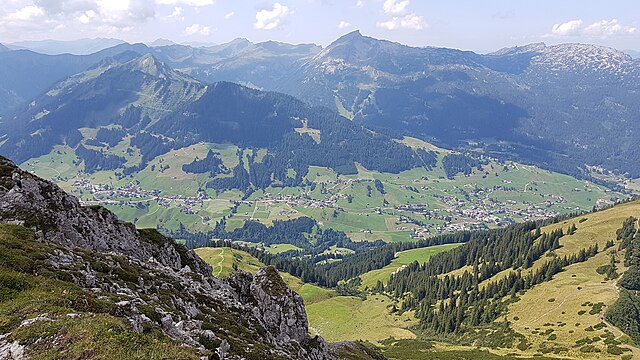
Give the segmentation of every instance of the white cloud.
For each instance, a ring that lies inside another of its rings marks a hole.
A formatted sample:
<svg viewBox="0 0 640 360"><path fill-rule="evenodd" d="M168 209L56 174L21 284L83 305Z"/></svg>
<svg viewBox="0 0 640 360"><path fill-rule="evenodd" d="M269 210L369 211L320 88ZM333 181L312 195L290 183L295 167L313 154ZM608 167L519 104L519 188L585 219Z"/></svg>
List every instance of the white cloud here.
<svg viewBox="0 0 640 360"><path fill-rule="evenodd" d="M360 8L364 7L365 3L364 0L359 0L356 2L356 6Z"/></svg>
<svg viewBox="0 0 640 360"><path fill-rule="evenodd" d="M15 11L15 12L7 14L4 19L7 21L28 21L34 18L39 17L44 15L44 10L37 6L29 5Z"/></svg>
<svg viewBox="0 0 640 360"><path fill-rule="evenodd" d="M427 25L422 16L420 16L413 12L409 11L410 0L404 0L400 1L396 0L385 0L383 4L383 10L386 15L390 16L389 20L377 22L376 26L389 30L407 29L410 30L421 30L427 27Z"/></svg>
<svg viewBox="0 0 640 360"><path fill-rule="evenodd" d="M340 29L344 29L352 26L351 25L349 22L345 21L340 21L339 25L338 23L338 28Z"/></svg>
<svg viewBox="0 0 640 360"><path fill-rule="evenodd" d="M584 29L584 33L588 35L595 36L605 37L610 36L623 35L634 34L638 32L637 28L620 24L617 19L613 19L608 21L604 20L594 23L588 26Z"/></svg>
<svg viewBox="0 0 640 360"><path fill-rule="evenodd" d="M414 14L409 14L402 17L394 17L388 21L382 22L377 22L376 26L390 30L406 29L413 30L421 30L427 27L427 25L422 17Z"/></svg>
<svg viewBox="0 0 640 360"><path fill-rule="evenodd" d="M198 7L206 6L214 4L214 0L155 0L156 4L163 5L180 5Z"/></svg>
<svg viewBox="0 0 640 360"><path fill-rule="evenodd" d="M174 11L167 17L171 18L178 17L182 15L184 11L185 10L181 7L174 7Z"/></svg>
<svg viewBox="0 0 640 360"><path fill-rule="evenodd" d="M156 5L155 0L31 0L18 2L31 4L0 16L0 36L18 38L33 38L35 34L41 36L48 36L53 31L58 31L63 28L74 29L90 36L110 35L132 30L140 24L154 18Z"/></svg>
<svg viewBox="0 0 640 360"><path fill-rule="evenodd" d="M135 24L144 22L155 17L155 0L35 0L33 6L26 7L31 9L32 15L43 16L46 20L46 28L44 22L39 23L41 31L46 31L47 28L51 29L51 24L62 25L69 25L70 21L76 21L83 25L92 25L101 29L122 30L131 29ZM36 23L29 26L35 28Z"/></svg>
<svg viewBox="0 0 640 360"><path fill-rule="evenodd" d="M577 20L571 20L561 24L557 24L553 25L552 30L552 34L558 36L567 36L578 35L581 31L583 21L579 19Z"/></svg>
<svg viewBox="0 0 640 360"><path fill-rule="evenodd" d="M184 33L189 36L196 35L209 36L211 33L211 28L208 26L204 26L197 23L185 28Z"/></svg>
<svg viewBox="0 0 640 360"><path fill-rule="evenodd" d="M384 12L388 15L395 16L405 15L408 9L410 2L409 0L398 1L396 0L385 0L383 4L383 8Z"/></svg>
<svg viewBox="0 0 640 360"><path fill-rule="evenodd" d="M637 34L638 30L636 27L620 24L617 19L598 21L586 26L582 20L578 19L579 20L573 20L560 24L556 24L552 27L551 36L577 36L600 37L604 38L608 37Z"/></svg>
<svg viewBox="0 0 640 360"><path fill-rule="evenodd" d="M87 11L81 14L77 19L79 21L83 24L89 24L96 16L97 15L95 11L91 10L87 10Z"/></svg>
<svg viewBox="0 0 640 360"><path fill-rule="evenodd" d="M232 11L228 13L224 16L225 21L226 20L227 20L231 18L236 14L234 13L236 12Z"/></svg>
<svg viewBox="0 0 640 360"><path fill-rule="evenodd" d="M253 26L257 29L267 30L271 30L277 28L281 24L282 20L291 14L290 9L286 6L276 2L271 10L265 9L261 10L256 13L256 21Z"/></svg>

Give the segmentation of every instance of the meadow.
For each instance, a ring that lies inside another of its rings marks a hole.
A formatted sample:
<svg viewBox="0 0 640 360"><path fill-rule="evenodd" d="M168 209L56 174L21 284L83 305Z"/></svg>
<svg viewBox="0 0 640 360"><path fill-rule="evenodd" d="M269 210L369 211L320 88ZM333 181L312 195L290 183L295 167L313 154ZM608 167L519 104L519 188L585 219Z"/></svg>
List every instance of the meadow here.
<svg viewBox="0 0 640 360"><path fill-rule="evenodd" d="M461 244L447 244L445 245L441 245L423 248L419 248L396 253L395 259L388 265L380 269L370 271L360 276L362 283L361 287L372 289L376 284L378 280L385 284L387 283L391 275L403 266L415 262L422 264L426 263L430 257L441 252L453 249Z"/></svg>
<svg viewBox="0 0 640 360"><path fill-rule="evenodd" d="M130 176L121 176L121 170L100 171L90 174L84 173L82 164L69 146L58 146L51 153L23 163L22 168L54 181L87 203L105 205L125 220L133 222L140 227L159 227L174 230L182 223L191 231L206 231L225 215L228 229L240 227L247 219L269 224L276 220L286 220L302 216L314 217L322 227L343 231L355 241L375 240L380 239L391 242L412 240L412 236L429 236L457 230L499 226L501 222L521 221L580 210L588 210L598 203L607 203L622 197L597 185L552 172L511 162L504 163L491 160L481 170L475 169L468 175L459 174L453 179L446 178L441 163L431 169L417 168L397 174L390 174L370 171L359 165L356 175L339 175L327 168L310 167L306 179L315 185L298 187L272 187L256 191L243 202L241 193L235 190L219 193L206 187L209 174L187 174L182 169L182 165L204 158L210 149L218 152L226 167L233 168L238 164L238 148L232 145L200 143L184 148L173 150L150 161L144 168ZM106 151L127 158L129 167L140 160L138 150L127 151L129 138ZM450 152L416 139L405 138L405 144L435 151L440 160ZM92 188L105 185L113 189L134 188L134 194L98 191ZM382 181L384 194L374 187L374 180ZM207 195L205 200L192 201L201 191ZM243 150L243 158L249 156L254 150ZM257 159L264 155L264 149L257 149ZM93 129L84 129L88 137ZM223 173L219 177L231 176Z"/></svg>

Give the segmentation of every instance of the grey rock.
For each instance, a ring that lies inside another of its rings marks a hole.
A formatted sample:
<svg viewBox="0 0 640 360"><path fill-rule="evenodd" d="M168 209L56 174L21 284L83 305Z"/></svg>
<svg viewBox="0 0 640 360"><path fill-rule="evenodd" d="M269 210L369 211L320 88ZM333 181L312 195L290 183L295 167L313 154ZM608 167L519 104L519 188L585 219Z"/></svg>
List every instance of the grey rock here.
<svg viewBox="0 0 640 360"><path fill-rule="evenodd" d="M308 322L302 298L286 285L274 267L261 268L256 275L240 272L225 280L213 277L209 266L192 252L157 234L152 239L147 238L131 224L124 223L108 210L98 207L85 207L75 198L67 194L55 185L19 169L9 161L0 156L0 223L22 224L34 230L37 241L62 245L50 253L45 263L50 272L65 273L66 277L88 292L101 295L98 299L116 302L112 314L127 320L135 331L142 332L149 326L160 327L166 335L189 346L204 349L203 338L220 344L215 351L221 359L235 360L243 357L231 352L254 351L252 344L261 344L266 358L278 356L289 359L328 360L335 359L322 338L308 336ZM20 344L7 342L5 337L0 339L0 360L23 356L25 350ZM246 341L247 347L232 349L225 338L237 340ZM44 315L26 321L23 326L29 326L35 322L52 320ZM233 320L232 326L219 321L220 317ZM7 168L12 168L10 176L5 173ZM230 329L239 331L229 334Z"/></svg>
<svg viewBox="0 0 640 360"><path fill-rule="evenodd" d="M0 360L21 360L25 358L25 347L21 345L16 341L10 342L6 340L10 334L0 335Z"/></svg>

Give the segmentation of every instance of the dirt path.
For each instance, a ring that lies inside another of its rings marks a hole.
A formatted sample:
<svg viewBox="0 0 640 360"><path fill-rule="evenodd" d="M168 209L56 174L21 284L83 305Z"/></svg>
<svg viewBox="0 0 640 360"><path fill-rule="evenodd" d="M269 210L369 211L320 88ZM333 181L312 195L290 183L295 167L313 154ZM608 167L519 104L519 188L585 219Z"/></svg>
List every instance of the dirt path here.
<svg viewBox="0 0 640 360"><path fill-rule="evenodd" d="M562 306L567 300L568 299L564 299L562 302L552 309L536 318L528 323L529 326L531 326L536 322L542 318L546 316L550 313L556 310Z"/></svg>
<svg viewBox="0 0 640 360"><path fill-rule="evenodd" d="M214 265L213 272L214 276L219 277L222 272L223 268L224 254L225 249L223 248L219 249L221 250L219 255L220 259L217 265L215 267Z"/></svg>

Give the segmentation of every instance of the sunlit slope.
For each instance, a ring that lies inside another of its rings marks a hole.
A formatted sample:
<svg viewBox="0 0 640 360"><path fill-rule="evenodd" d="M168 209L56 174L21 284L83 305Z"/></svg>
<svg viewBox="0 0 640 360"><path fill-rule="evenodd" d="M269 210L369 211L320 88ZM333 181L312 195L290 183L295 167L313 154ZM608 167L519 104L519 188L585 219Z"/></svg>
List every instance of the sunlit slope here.
<svg viewBox="0 0 640 360"><path fill-rule="evenodd" d="M438 253L449 250L462 244L444 244L446 245L441 245L423 248L419 248L400 252L397 253L395 259L388 265L380 269L371 271L359 276L362 280L362 287L374 288L376 285L379 280L384 284L386 284L392 274L400 269L404 266L416 261L421 264L427 262L430 257Z"/></svg>
<svg viewBox="0 0 640 360"><path fill-rule="evenodd" d="M326 289L310 284L304 284L297 278L287 273L281 272L281 276L289 286L303 297L309 319L311 333L318 333L329 341L362 340L373 342L379 342L390 337L401 339L410 339L416 337L408 328L417 324L412 312L407 312L402 315L398 315L392 311L397 302L384 295L370 295L364 299L358 297L336 296L335 291ZM228 248L200 248L195 250L197 254L212 266L214 275L219 276L229 276L234 270L234 264L237 269L254 273L263 265L259 260L244 251Z"/></svg>
<svg viewBox="0 0 640 360"><path fill-rule="evenodd" d="M612 255L621 261L625 255L617 250L619 245L616 241L613 247L599 253L585 262L568 266L564 271L554 276L552 280L535 286L520 297L519 301L511 305L506 316L514 330L525 335L530 343L527 353L534 353L549 349L561 347L571 349L567 355L578 358L621 358L616 347L623 348L631 340L619 330L606 322L604 316L608 306L614 303L618 297L617 279L606 279L606 275L596 272L599 267L610 264ZM565 230L574 224L577 229L573 235L567 235L559 239L562 247L554 252L559 256L573 254L595 243L603 250L608 240L616 240L616 231L628 217L640 215L640 202L636 201L598 212L589 214L546 227L544 230L551 231L562 226ZM634 358L640 355L636 347L628 347L633 352L624 352L623 356ZM617 264L619 274L625 270L621 262Z"/></svg>
<svg viewBox="0 0 640 360"><path fill-rule="evenodd" d="M223 277L229 276L235 271L234 267L239 270L254 273L264 264L248 253L240 250L229 248L199 248L194 251L212 267L214 276ZM296 277L284 272L279 272L287 284L295 291L302 296L307 306L312 303L324 300L334 296L336 292L310 284L306 284Z"/></svg>

